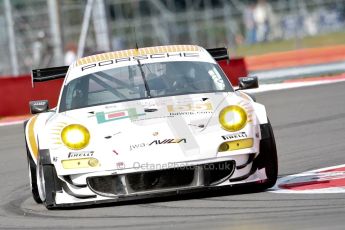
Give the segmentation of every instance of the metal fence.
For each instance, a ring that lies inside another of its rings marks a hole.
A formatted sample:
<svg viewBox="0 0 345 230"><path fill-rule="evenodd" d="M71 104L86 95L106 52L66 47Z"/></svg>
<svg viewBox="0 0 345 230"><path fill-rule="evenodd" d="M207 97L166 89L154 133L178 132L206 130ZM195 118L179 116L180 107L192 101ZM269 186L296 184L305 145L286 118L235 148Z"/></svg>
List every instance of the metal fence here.
<svg viewBox="0 0 345 230"><path fill-rule="evenodd" d="M207 47L227 46L235 50L238 45L245 43L268 42L272 40L299 38L307 36L344 30L345 0L275 0L267 1L271 11L265 32L265 36L259 39L259 29L252 30L247 20L257 1L253 0L59 0L0 0L0 75L27 73L33 68L64 64L64 57L69 50L84 55L90 54L95 52L135 47L136 43L140 46L145 46L165 44L197 44ZM255 39L251 39L250 33L257 33Z"/></svg>

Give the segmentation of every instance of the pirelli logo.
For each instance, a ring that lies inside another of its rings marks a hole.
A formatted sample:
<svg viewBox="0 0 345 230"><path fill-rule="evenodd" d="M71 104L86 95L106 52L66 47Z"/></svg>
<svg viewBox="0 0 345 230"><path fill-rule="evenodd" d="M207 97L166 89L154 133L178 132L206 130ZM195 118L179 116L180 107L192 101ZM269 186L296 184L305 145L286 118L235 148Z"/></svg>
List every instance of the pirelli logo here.
<svg viewBox="0 0 345 230"><path fill-rule="evenodd" d="M247 134L244 132L238 132L240 133L235 133L227 135L222 136L223 139L226 140L231 140L243 138L247 138Z"/></svg>

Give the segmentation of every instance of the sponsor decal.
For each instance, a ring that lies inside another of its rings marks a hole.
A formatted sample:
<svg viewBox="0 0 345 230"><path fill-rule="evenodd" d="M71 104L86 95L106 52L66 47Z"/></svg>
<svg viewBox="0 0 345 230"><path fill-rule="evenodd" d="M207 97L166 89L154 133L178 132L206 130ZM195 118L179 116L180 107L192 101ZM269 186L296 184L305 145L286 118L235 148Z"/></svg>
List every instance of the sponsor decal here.
<svg viewBox="0 0 345 230"><path fill-rule="evenodd" d="M125 167L125 166L124 162L117 162L116 165L117 169L124 169Z"/></svg>
<svg viewBox="0 0 345 230"><path fill-rule="evenodd" d="M130 145L130 151L133 151L131 150L136 149L144 147L148 145L149 144L143 143L139 143L141 144L136 144Z"/></svg>
<svg viewBox="0 0 345 230"><path fill-rule="evenodd" d="M159 109L164 106L165 107L173 102L171 102L171 99L169 99L165 98L161 98L158 100L147 100L137 101L136 104L145 108L155 108ZM179 98L178 100L174 101L174 105L187 104L204 103L211 102L210 99L211 98L202 98L196 99L198 98L183 97L185 98Z"/></svg>
<svg viewBox="0 0 345 230"><path fill-rule="evenodd" d="M130 151L134 150L135 149L151 146L155 145L170 144L187 143L186 138L179 138L177 139L169 139L153 140L152 142L148 143L142 143L130 145Z"/></svg>
<svg viewBox="0 0 345 230"><path fill-rule="evenodd" d="M213 107L211 102L206 102L208 103L191 103L185 104L171 105L167 105L167 109L171 116L180 115L186 115L205 114L209 114L213 112Z"/></svg>
<svg viewBox="0 0 345 230"><path fill-rule="evenodd" d="M122 132L117 132L117 133L103 137L106 139L110 139L114 136L121 133Z"/></svg>
<svg viewBox="0 0 345 230"><path fill-rule="evenodd" d="M134 122L138 122L147 120L158 119L162 119L171 118L175 116L169 115L167 116L160 116L148 117L136 119L133 119L130 121Z"/></svg>
<svg viewBox="0 0 345 230"><path fill-rule="evenodd" d="M185 115L198 115L207 114L211 114L214 112L210 111L197 111L195 112L182 112L170 113L170 116L174 116Z"/></svg>
<svg viewBox="0 0 345 230"><path fill-rule="evenodd" d="M95 152L91 151L89 152L71 152L68 154L68 158L73 158L88 157L92 157L94 153Z"/></svg>
<svg viewBox="0 0 345 230"><path fill-rule="evenodd" d="M230 140L242 138L247 138L247 134L245 132L242 132L238 133L230 134L222 136L223 139L226 140Z"/></svg>
<svg viewBox="0 0 345 230"><path fill-rule="evenodd" d="M47 101L43 100L41 101L35 101L34 100L33 105L38 106L42 106L47 104Z"/></svg>
<svg viewBox="0 0 345 230"><path fill-rule="evenodd" d="M81 67L81 71L97 67L112 65L122 62L126 62L151 59L158 59L162 58L179 57L184 58L195 57L199 57L199 53L183 52L180 52L176 53L161 53L146 55L135 56L129 57L120 58L107 60L98 62L99 63L94 63L87 65Z"/></svg>
<svg viewBox="0 0 345 230"><path fill-rule="evenodd" d="M205 103L195 103L197 104L190 103L186 104L172 105L167 105L168 112L177 112L194 111L208 111L213 109L212 104L209 102Z"/></svg>
<svg viewBox="0 0 345 230"><path fill-rule="evenodd" d="M138 114L136 110L136 108L128 108L130 109L114 111L105 113L106 112L97 112L96 115L97 120L98 124L124 119L136 119L140 116L146 115L145 114Z"/></svg>
<svg viewBox="0 0 345 230"><path fill-rule="evenodd" d="M156 112L159 110L155 108L145 108L144 111L147 112Z"/></svg>
<svg viewBox="0 0 345 230"><path fill-rule="evenodd" d="M203 128L206 126L203 124L198 124L200 125L193 124L189 124L187 125L194 126L199 128Z"/></svg>
<svg viewBox="0 0 345 230"><path fill-rule="evenodd" d="M335 166L306 172L287 176L279 179L276 184L272 189L274 193L292 193L311 194L334 193L345 193L345 165L338 165L340 166Z"/></svg>
<svg viewBox="0 0 345 230"><path fill-rule="evenodd" d="M184 138L182 139L172 139L156 140L152 141L149 145L153 145L154 144L158 145L163 144L178 143L182 142L185 143L186 143L186 139Z"/></svg>

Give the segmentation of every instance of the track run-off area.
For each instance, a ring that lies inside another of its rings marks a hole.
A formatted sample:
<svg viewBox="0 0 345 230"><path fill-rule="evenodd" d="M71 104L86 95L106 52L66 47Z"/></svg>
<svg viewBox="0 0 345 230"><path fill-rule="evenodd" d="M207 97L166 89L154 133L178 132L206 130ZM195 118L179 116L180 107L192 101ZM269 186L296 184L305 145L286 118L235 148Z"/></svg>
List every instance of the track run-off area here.
<svg viewBox="0 0 345 230"><path fill-rule="evenodd" d="M35 204L30 193L28 173L22 125L0 126L0 173L1 177L0 196L0 229L76 229L80 228L95 229L231 229L237 230L268 229L344 229L345 220L345 111L345 81L336 83L256 93L257 101L265 105L275 133L279 159L279 182L272 190L259 193L238 189L147 200L75 209L47 211L43 205Z"/></svg>

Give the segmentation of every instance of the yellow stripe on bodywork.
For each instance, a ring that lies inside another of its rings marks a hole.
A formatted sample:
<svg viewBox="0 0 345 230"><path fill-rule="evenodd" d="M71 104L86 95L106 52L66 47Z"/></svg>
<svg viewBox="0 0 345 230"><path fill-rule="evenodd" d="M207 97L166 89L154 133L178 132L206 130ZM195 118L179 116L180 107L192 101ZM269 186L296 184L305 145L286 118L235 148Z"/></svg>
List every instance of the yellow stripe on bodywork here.
<svg viewBox="0 0 345 230"><path fill-rule="evenodd" d="M239 96L244 99L248 101L248 100L251 101L252 101L252 98L246 94L242 92L238 92L241 94Z"/></svg>
<svg viewBox="0 0 345 230"><path fill-rule="evenodd" d="M37 116L35 116L30 119L28 126L28 143L31 150L31 152L34 158L37 159L38 157L38 147L37 142L35 137L34 128L35 123L37 119Z"/></svg>

